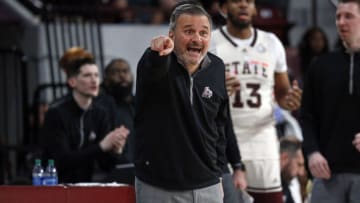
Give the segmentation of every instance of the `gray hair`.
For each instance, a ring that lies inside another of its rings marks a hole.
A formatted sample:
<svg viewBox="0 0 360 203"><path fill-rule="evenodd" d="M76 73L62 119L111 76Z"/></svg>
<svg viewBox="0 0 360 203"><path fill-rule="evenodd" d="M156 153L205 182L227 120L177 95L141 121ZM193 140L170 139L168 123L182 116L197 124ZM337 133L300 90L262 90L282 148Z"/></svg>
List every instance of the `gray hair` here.
<svg viewBox="0 0 360 203"><path fill-rule="evenodd" d="M184 14L193 15L205 16L208 18L210 25L211 26L212 26L212 22L211 17L202 6L197 4L191 3L184 3L186 4L181 4L176 7L175 8L172 13L170 18L169 29L173 31L174 29L175 31L177 19L182 15Z"/></svg>

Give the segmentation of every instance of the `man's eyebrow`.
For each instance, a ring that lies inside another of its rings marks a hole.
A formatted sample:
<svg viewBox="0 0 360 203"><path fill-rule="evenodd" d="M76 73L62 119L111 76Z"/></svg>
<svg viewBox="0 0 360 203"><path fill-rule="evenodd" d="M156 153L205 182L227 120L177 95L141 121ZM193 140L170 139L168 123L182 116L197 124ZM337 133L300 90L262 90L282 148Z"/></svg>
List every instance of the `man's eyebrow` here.
<svg viewBox="0 0 360 203"><path fill-rule="evenodd" d="M184 25L183 28L190 28L194 25L190 24L186 24L188 25ZM206 29L209 29L209 27L205 25L201 26Z"/></svg>

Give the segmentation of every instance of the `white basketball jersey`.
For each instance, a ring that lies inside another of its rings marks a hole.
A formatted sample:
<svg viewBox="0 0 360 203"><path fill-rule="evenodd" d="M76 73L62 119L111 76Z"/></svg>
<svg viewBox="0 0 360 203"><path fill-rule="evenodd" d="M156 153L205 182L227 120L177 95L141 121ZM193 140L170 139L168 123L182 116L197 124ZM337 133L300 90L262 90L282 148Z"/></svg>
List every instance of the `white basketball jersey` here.
<svg viewBox="0 0 360 203"><path fill-rule="evenodd" d="M252 40L247 43L236 43L240 40L229 35L226 30L226 26L214 31L212 35L212 51L224 61L228 72L237 76L240 82L240 90L231 96L230 101L230 108L235 132L241 129L258 128L268 127L274 124L273 108L274 104L273 88L274 86L274 76L275 72L285 72L287 69L284 49L280 41L274 34L256 29L252 29Z"/></svg>

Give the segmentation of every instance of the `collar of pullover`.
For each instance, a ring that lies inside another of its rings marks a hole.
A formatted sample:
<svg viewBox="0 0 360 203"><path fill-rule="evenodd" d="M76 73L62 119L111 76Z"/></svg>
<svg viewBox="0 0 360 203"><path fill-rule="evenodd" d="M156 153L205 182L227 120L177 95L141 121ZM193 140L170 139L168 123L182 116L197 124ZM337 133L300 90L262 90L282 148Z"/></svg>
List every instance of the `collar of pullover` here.
<svg viewBox="0 0 360 203"><path fill-rule="evenodd" d="M201 60L200 67L191 75L195 75L199 70L204 69L210 65L211 61L210 57L209 57L207 53L202 61ZM175 52L174 53L177 59L177 62L180 64L186 69L184 64L180 61Z"/></svg>
<svg viewBox="0 0 360 203"><path fill-rule="evenodd" d="M77 110L75 111L81 114L91 110L93 107L94 103L93 101L87 109L85 109L81 108L74 98L73 95L70 95L71 99L72 108L74 108L74 110Z"/></svg>

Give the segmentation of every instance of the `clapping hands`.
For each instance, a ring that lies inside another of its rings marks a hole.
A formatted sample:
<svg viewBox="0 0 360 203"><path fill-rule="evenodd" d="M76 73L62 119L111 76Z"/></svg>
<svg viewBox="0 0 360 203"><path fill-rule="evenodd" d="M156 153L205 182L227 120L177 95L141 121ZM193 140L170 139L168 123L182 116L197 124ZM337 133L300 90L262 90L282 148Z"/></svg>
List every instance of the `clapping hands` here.
<svg viewBox="0 0 360 203"><path fill-rule="evenodd" d="M116 152L121 153L124 145L125 145L127 137L128 137L129 131L127 128L122 125L118 128L115 129L106 135L106 137L100 142L100 146L103 151L108 151L112 150Z"/></svg>

